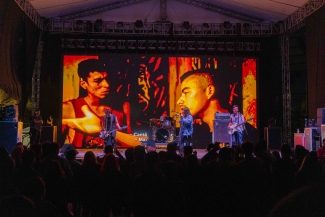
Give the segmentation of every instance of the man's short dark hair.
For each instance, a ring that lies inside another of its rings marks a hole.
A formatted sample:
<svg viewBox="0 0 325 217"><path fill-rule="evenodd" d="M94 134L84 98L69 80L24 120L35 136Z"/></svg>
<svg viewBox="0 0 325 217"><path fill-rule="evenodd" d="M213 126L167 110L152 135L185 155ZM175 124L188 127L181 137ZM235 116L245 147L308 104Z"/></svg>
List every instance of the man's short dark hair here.
<svg viewBox="0 0 325 217"><path fill-rule="evenodd" d="M78 65L78 73L79 77L86 81L86 79L88 76L90 72L98 71L99 72L105 72L107 71L106 64L103 62L97 59L86 59L88 60L81 61Z"/></svg>
<svg viewBox="0 0 325 217"><path fill-rule="evenodd" d="M203 68L198 70L189 71L183 74L180 78L181 83L187 78L190 76L194 75L207 74L208 74L210 78L212 83L213 83L213 79L212 79L215 73L216 73L215 70L214 70L207 68Z"/></svg>
<svg viewBox="0 0 325 217"><path fill-rule="evenodd" d="M238 109L238 105L233 105L233 108L237 107Z"/></svg>

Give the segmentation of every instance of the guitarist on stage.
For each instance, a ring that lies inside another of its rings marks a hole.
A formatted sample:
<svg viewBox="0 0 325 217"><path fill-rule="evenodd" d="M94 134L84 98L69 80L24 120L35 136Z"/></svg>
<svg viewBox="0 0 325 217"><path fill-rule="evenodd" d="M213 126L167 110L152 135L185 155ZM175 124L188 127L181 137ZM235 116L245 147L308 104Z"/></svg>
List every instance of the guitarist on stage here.
<svg viewBox="0 0 325 217"><path fill-rule="evenodd" d="M232 137L232 145L240 146L243 142L243 135L242 133L245 128L245 126L243 123L245 122L245 118L243 114L242 114L238 111L238 107L239 106L235 105L233 107L233 114L230 115L230 121L228 125L228 129L229 129L234 126L238 126L235 128L235 132L231 135Z"/></svg>
<svg viewBox="0 0 325 217"><path fill-rule="evenodd" d="M106 134L102 137L104 137L104 150L107 145L111 145L115 150L116 147L116 143L115 139L116 135L116 131L117 129L120 130L122 129L119 124L118 121L117 116L111 113L110 109L106 109L105 112L105 114L102 119L102 129L103 129L101 133L102 133ZM111 131L113 132L110 132Z"/></svg>

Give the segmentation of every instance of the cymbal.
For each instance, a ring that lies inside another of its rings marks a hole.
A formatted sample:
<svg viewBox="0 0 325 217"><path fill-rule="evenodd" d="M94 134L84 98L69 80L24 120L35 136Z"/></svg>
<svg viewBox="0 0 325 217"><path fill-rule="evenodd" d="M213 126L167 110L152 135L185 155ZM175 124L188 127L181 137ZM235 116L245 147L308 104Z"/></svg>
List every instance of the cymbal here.
<svg viewBox="0 0 325 217"><path fill-rule="evenodd" d="M160 121L160 119L152 118L148 120L151 122L155 122Z"/></svg>

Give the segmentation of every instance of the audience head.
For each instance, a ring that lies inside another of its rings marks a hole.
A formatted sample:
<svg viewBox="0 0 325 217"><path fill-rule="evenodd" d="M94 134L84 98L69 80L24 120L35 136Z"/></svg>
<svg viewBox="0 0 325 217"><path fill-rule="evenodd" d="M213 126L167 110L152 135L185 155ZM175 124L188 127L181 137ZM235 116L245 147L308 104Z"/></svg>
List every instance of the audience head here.
<svg viewBox="0 0 325 217"><path fill-rule="evenodd" d="M300 145L296 145L294 152L295 159L298 161L302 161L304 158L306 153L306 149L302 146Z"/></svg>
<svg viewBox="0 0 325 217"><path fill-rule="evenodd" d="M251 156L252 156L252 155L254 148L254 144L252 142L246 141L241 145L241 148L244 154L245 154L245 158Z"/></svg>
<svg viewBox="0 0 325 217"><path fill-rule="evenodd" d="M145 148L143 146L139 145L140 146L136 146L134 149L134 160L139 162L143 162L144 161L144 157L146 153L145 150Z"/></svg>
<svg viewBox="0 0 325 217"><path fill-rule="evenodd" d="M292 154L292 151L290 145L285 144L281 146L281 152L282 158L290 158Z"/></svg>
<svg viewBox="0 0 325 217"><path fill-rule="evenodd" d="M84 158L82 162L82 165L88 167L90 167L96 165L98 162L96 157L94 153L95 152L89 151L88 150L85 154Z"/></svg>
<svg viewBox="0 0 325 217"><path fill-rule="evenodd" d="M145 166L150 169L154 169L156 168L158 164L159 154L156 152L148 152L145 156Z"/></svg>
<svg viewBox="0 0 325 217"><path fill-rule="evenodd" d="M272 151L272 153L275 157L277 161L278 160L281 158L280 155L278 151Z"/></svg>
<svg viewBox="0 0 325 217"><path fill-rule="evenodd" d="M257 156L259 156L267 150L267 145L265 141L263 140L261 140L257 142L254 146L254 154Z"/></svg>
<svg viewBox="0 0 325 217"><path fill-rule="evenodd" d="M175 153L176 154L177 147L177 143L175 142L171 142L167 144L167 151L171 153Z"/></svg>
<svg viewBox="0 0 325 217"><path fill-rule="evenodd" d="M73 149L72 149L68 150L68 151L66 155L66 159L71 160L75 160L77 155L77 151Z"/></svg>
<svg viewBox="0 0 325 217"><path fill-rule="evenodd" d="M129 162L133 162L134 160L134 149L132 146L131 148L127 148L125 151L125 156L127 161Z"/></svg>
<svg viewBox="0 0 325 217"><path fill-rule="evenodd" d="M193 147L191 146L184 146L184 156L188 156L192 154L193 152Z"/></svg>
<svg viewBox="0 0 325 217"><path fill-rule="evenodd" d="M59 162L55 160L54 160L50 162L46 171L45 172L45 177L50 178L48 179L55 178L60 178L64 176L65 175L63 170L62 170L61 166Z"/></svg>
<svg viewBox="0 0 325 217"><path fill-rule="evenodd" d="M234 152L233 149L226 147L225 148L221 148L219 151L219 159L222 161L231 161L233 157Z"/></svg>
<svg viewBox="0 0 325 217"><path fill-rule="evenodd" d="M108 171L115 171L119 170L118 165L118 163L116 157L112 154L108 154L106 155L105 156L103 162L102 167L101 169L104 173Z"/></svg>
<svg viewBox="0 0 325 217"><path fill-rule="evenodd" d="M25 150L25 148L22 142L18 142L16 145L16 148L18 148L22 149L23 152Z"/></svg>
<svg viewBox="0 0 325 217"><path fill-rule="evenodd" d="M113 147L111 145L107 145L104 149L104 153L107 154L113 154Z"/></svg>
<svg viewBox="0 0 325 217"><path fill-rule="evenodd" d="M189 155L186 159L188 167L191 167L198 166L198 159L196 155L194 154L190 154L192 155Z"/></svg>
<svg viewBox="0 0 325 217"><path fill-rule="evenodd" d="M319 161L318 160L317 153L315 152L310 152L303 160L303 161L300 168L299 167L299 171L305 171L310 172L321 173L321 165Z"/></svg>
<svg viewBox="0 0 325 217"><path fill-rule="evenodd" d="M29 167L33 166L34 162L35 164L36 155L34 151L32 150L27 150L23 152L22 157L22 165Z"/></svg>
<svg viewBox="0 0 325 217"><path fill-rule="evenodd" d="M214 146L214 144L213 143L209 143L207 147L207 151L210 151Z"/></svg>

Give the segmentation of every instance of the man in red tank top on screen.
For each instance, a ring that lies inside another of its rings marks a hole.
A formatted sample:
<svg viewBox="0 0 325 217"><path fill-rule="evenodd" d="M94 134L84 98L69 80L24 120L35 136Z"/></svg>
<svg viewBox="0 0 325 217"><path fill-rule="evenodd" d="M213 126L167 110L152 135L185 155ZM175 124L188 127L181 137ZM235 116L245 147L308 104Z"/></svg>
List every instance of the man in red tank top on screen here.
<svg viewBox="0 0 325 217"><path fill-rule="evenodd" d="M80 78L80 85L81 89L87 92L85 97L81 97L64 102L63 101L62 114L62 131L65 138L65 143L73 144L77 148L86 147L90 140L98 136L102 129L102 118L105 114L106 109L114 113L108 105L100 105L100 100L104 98L109 92L109 83L107 79L108 75L106 65L102 62L96 59L89 59L83 61L78 64L78 74Z"/></svg>

